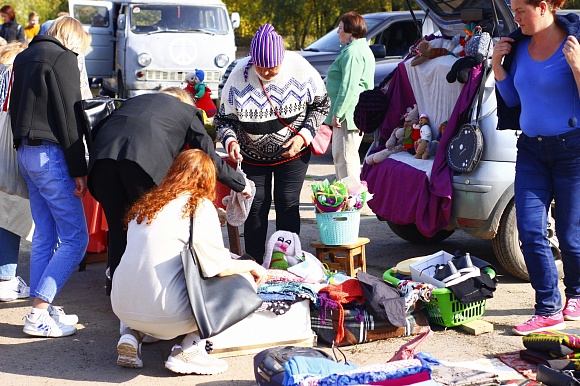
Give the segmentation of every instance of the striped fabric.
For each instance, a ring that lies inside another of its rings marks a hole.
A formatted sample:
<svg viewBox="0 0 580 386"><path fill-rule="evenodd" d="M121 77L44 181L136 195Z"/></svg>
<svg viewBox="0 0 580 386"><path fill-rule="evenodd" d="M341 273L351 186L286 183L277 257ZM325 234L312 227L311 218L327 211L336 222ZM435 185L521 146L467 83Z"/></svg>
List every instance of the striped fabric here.
<svg viewBox="0 0 580 386"><path fill-rule="evenodd" d="M284 58L285 50L282 38L279 34L276 33L274 27L270 24L264 24L258 29L251 42L250 51L249 55L251 58L246 67L244 73L244 78L247 79L248 71L252 64L254 64L260 67L269 68L275 67L281 64Z"/></svg>

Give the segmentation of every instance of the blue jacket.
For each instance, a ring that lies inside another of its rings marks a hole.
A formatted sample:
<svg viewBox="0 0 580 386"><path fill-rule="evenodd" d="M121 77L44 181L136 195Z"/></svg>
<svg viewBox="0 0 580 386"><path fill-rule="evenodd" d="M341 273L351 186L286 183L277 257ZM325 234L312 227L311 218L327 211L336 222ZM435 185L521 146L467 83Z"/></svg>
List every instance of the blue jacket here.
<svg viewBox="0 0 580 386"><path fill-rule="evenodd" d="M496 92L498 116L498 129L502 130L504 129L521 130L519 122L521 111L521 106L507 107L496 86ZM580 18L577 14L572 13L565 15L557 15L555 20L558 26L565 30L566 34L575 36L580 42ZM509 73L515 56L516 47L519 42L527 36L521 32L521 28L519 28L508 36L515 40L512 44L512 49L509 54L505 56L503 66L505 70Z"/></svg>

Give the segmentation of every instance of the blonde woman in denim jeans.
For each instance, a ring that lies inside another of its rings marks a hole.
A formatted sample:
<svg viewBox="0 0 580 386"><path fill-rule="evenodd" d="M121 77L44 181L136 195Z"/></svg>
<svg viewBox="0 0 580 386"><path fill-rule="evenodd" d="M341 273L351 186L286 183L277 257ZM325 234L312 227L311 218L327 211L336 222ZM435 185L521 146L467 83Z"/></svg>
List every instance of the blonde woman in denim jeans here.
<svg viewBox="0 0 580 386"><path fill-rule="evenodd" d="M30 261L30 296L33 300L32 309L25 318L24 333L35 336L58 337L72 335L77 331L74 326L78 321L77 315L66 315L62 310L50 305L84 255L88 241L87 227L81 200L87 189L86 182L87 168L82 133L72 106L81 99L79 69L76 55L68 47L80 47L86 36L81 23L70 17L59 17L52 25L47 34L35 37L27 49L17 56L14 62L14 77L12 93L10 100L12 126L21 172L27 183L32 215L35 224Z"/></svg>
<svg viewBox="0 0 580 386"><path fill-rule="evenodd" d="M556 15L556 10L564 6L564 0L511 0L515 20L521 27L495 45L492 63L497 85L499 128L522 129L517 144L516 176L514 185L517 225L523 253L531 283L535 291L535 315L526 322L514 326L513 332L519 336L551 329L565 329L565 320L580 320L580 132L576 115L580 116L579 88L580 84L580 19L576 14ZM555 203L556 230L562 256L566 302L562 310L562 298L558 288L559 278L553 255L547 237L548 211L553 199Z"/></svg>

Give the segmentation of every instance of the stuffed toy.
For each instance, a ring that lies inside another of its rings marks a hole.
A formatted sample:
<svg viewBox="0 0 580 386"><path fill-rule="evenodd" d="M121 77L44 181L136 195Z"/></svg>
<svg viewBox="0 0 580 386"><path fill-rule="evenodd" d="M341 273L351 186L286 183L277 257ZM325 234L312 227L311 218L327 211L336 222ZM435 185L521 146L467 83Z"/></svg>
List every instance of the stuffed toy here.
<svg viewBox="0 0 580 386"><path fill-rule="evenodd" d="M428 154L427 158L428 157L433 156L435 156L439 145L439 143L445 130L448 121L444 121L439 127L438 129L438 133L437 138L429 143Z"/></svg>
<svg viewBox="0 0 580 386"><path fill-rule="evenodd" d="M419 115L418 108L416 104L412 108L408 108L406 113L404 117L405 117L405 122L403 127L405 128L405 134L402 142L405 150L412 148L414 144L414 140L412 137L413 126L419 122Z"/></svg>
<svg viewBox="0 0 580 386"><path fill-rule="evenodd" d="M491 42L491 35L487 32L483 32L481 26L477 26L473 30L472 36L468 39L466 39L465 48L465 56L457 60L453 65L446 78L449 83L453 83L457 80L461 83L466 83L468 79L471 68L483 62L484 59L488 57L492 45Z"/></svg>
<svg viewBox="0 0 580 386"><path fill-rule="evenodd" d="M416 104L413 105L415 106L407 108L407 112L403 115L404 121L403 127L395 128L391 134L385 145L385 149L375 153L371 154L364 159L367 164L376 164L380 163L389 157L391 154L405 150L407 146L412 147L413 143L410 137L410 131L414 123L418 122L418 108Z"/></svg>
<svg viewBox="0 0 580 386"><path fill-rule="evenodd" d="M418 123L412 125L412 129L410 135L411 140L412 138L412 146L408 147L407 150L410 154L415 155L417 146L419 141L423 138L427 140L427 143L431 138L430 129L428 125L428 116L425 114L421 114L420 118Z"/></svg>
<svg viewBox="0 0 580 386"><path fill-rule="evenodd" d="M411 62L411 66L413 67L425 62L425 61L450 54L449 50L442 48L437 48L433 47L431 43L426 40L422 40L419 44L418 48L419 54L414 57ZM440 40L439 38L435 40Z"/></svg>
<svg viewBox="0 0 580 386"><path fill-rule="evenodd" d="M203 71L196 69L195 72L190 72L186 74L185 78L187 85L185 89L192 97L195 101L195 105L206 113L208 118L212 118L217 112L217 108L211 97L211 91L203 81L205 76Z"/></svg>
<svg viewBox="0 0 580 386"><path fill-rule="evenodd" d="M420 130L420 137L415 143L415 148L414 146L415 154L415 158L419 159L423 158L424 159L428 159L423 157L428 147L429 142L431 142L432 136L431 129L428 123L429 121L427 114L422 114L419 121Z"/></svg>
<svg viewBox="0 0 580 386"><path fill-rule="evenodd" d="M404 150L402 142L405 134L406 128L402 127L394 129L385 145L385 149L375 153L368 155L365 159L366 164L376 164L381 162L388 158L391 154L399 152Z"/></svg>
<svg viewBox="0 0 580 386"><path fill-rule="evenodd" d="M301 248L300 240L297 234L292 232L280 230L275 232L274 232L268 241L263 261L263 267L270 269L279 269L286 270L290 267L302 262L303 252Z"/></svg>

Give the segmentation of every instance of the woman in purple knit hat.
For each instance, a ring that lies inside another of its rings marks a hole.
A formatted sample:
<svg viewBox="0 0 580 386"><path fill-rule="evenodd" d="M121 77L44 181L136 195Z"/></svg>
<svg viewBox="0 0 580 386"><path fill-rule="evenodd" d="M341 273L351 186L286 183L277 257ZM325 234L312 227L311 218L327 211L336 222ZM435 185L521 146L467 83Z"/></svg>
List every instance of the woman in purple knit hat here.
<svg viewBox="0 0 580 386"><path fill-rule="evenodd" d="M244 225L245 251L259 262L263 262L268 225L268 215L273 198L276 212L276 230L284 230L300 234L299 198L311 155L309 146L317 128L322 124L329 111L330 103L325 86L318 72L301 56L293 52L286 52L282 39L270 24L263 24L252 39L249 56L239 61L229 77L223 89L221 106L214 120L219 138L231 158L242 162L242 169L256 185L256 194L248 217Z"/></svg>

